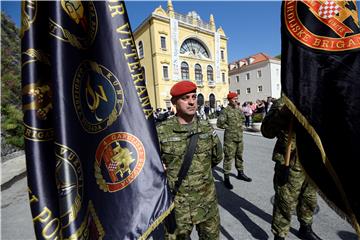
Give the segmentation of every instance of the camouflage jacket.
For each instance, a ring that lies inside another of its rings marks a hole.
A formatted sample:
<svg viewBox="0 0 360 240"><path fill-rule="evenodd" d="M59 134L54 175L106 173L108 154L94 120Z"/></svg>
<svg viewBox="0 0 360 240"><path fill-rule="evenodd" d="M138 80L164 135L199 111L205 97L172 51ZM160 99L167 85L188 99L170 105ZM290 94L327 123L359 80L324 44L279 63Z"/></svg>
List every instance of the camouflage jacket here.
<svg viewBox="0 0 360 240"><path fill-rule="evenodd" d="M224 137L224 141L242 141L243 133L243 128L242 126L245 119L244 115L242 113L239 109L232 108L231 106L227 106L226 108L221 111L220 115L217 120L217 127L224 129L225 129Z"/></svg>
<svg viewBox="0 0 360 240"><path fill-rule="evenodd" d="M175 201L176 207L186 209L191 209L195 222L203 220L204 216L195 213L204 212L205 209L207 214L217 201L215 187L212 172L212 166L217 165L223 158L222 145L215 131L207 121L200 120L188 125L180 125L176 116L158 124L157 129L160 146L161 158L166 167L166 172L171 190L173 188L182 164L184 155L187 149L190 133L194 132L199 134L199 138L188 174L184 179L177 193ZM197 210L202 209L201 212Z"/></svg>
<svg viewBox="0 0 360 240"><path fill-rule="evenodd" d="M281 97L279 100L275 101L271 108L263 120L261 127L261 131L263 136L267 138L272 138L277 137L277 141L274 148L272 160L283 165L285 161L286 148L288 136L288 129L291 116L290 112L282 111L284 104L284 102ZM297 161L296 154L296 144L295 137L296 135L294 131L291 145L291 149L290 166L294 169L300 169L299 161Z"/></svg>

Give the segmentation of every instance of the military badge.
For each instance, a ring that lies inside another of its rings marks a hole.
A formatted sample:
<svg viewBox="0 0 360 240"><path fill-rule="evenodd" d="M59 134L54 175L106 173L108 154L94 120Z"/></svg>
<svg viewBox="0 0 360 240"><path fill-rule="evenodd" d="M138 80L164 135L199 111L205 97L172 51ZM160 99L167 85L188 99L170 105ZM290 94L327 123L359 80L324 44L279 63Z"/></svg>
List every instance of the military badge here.
<svg viewBox="0 0 360 240"><path fill-rule="evenodd" d="M351 50L360 48L360 34L359 21L357 13L357 9L355 1L337 1L333 0L319 1L307 1L285 1L283 16L287 31L292 37L302 44L313 49L333 52ZM305 20L302 16L308 16L307 12L311 13L311 17Z"/></svg>
<svg viewBox="0 0 360 240"><path fill-rule="evenodd" d="M77 217L82 207L83 195L83 174L82 169L81 162L79 158L75 152L71 149L65 146L55 142L56 166L56 171L55 176L57 187L60 205L60 215L62 223L62 228L65 228L71 224Z"/></svg>
<svg viewBox="0 0 360 240"><path fill-rule="evenodd" d="M92 133L96 133L101 131L112 125L112 124L119 116L122 110L124 99L123 90L120 82L113 73L103 66L91 61L83 61L77 69L73 83L73 101L77 115L85 131Z"/></svg>
<svg viewBox="0 0 360 240"><path fill-rule="evenodd" d="M125 132L116 132L118 133L113 133L104 138L99 145L96 151L95 174L97 182L102 190L106 192L108 191L113 192L118 191L126 187L134 181L141 171L145 162L145 149L141 141L133 135Z"/></svg>
<svg viewBox="0 0 360 240"><path fill-rule="evenodd" d="M50 86L46 83L42 84L40 83L36 83L34 84L30 84L26 85L23 89L23 95L30 98L31 99L28 103L23 105L23 110L26 111L31 110L35 110L36 112L36 116L41 120L47 120L49 112L52 110L52 92Z"/></svg>
<svg viewBox="0 0 360 240"><path fill-rule="evenodd" d="M95 38L97 32L98 24L98 20L95 7L92 1L69 1L61 0L62 13L64 17L63 25L61 25L54 20L50 18L50 35L51 35L60 40L66 42L79 49L86 49L91 46Z"/></svg>
<svg viewBox="0 0 360 240"><path fill-rule="evenodd" d="M24 133L24 137L29 140L36 141L48 141L53 139L54 134L52 128L47 127L49 121L46 121L51 117L52 111L52 93L50 87L47 83L36 83L30 84L24 86L22 90L23 99L23 110L25 115L32 115L34 112L39 121L38 123L44 126L30 126L33 124L24 120L24 124L25 128Z"/></svg>
<svg viewBox="0 0 360 240"><path fill-rule="evenodd" d="M49 57L42 49L36 49L30 48L23 52L22 53L22 67L35 68L44 73L44 76L40 76L36 74L33 75L35 82L23 85L22 91L24 119L24 127L25 125L24 137L29 140L36 141L48 141L53 139L54 134L51 125L51 121L53 110L52 100L53 96L52 90L50 86L51 84L49 80L46 76L49 76L50 62Z"/></svg>

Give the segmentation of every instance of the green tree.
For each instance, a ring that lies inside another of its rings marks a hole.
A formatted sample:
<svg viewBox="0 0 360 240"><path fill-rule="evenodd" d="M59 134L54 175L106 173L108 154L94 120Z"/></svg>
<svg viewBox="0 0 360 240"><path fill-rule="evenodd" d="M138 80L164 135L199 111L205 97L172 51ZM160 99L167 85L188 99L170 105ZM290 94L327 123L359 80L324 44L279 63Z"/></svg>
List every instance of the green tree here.
<svg viewBox="0 0 360 240"><path fill-rule="evenodd" d="M21 97L21 54L19 30L11 19L3 12L1 12L1 129L3 140L6 143L21 148L24 146L23 135L23 119Z"/></svg>

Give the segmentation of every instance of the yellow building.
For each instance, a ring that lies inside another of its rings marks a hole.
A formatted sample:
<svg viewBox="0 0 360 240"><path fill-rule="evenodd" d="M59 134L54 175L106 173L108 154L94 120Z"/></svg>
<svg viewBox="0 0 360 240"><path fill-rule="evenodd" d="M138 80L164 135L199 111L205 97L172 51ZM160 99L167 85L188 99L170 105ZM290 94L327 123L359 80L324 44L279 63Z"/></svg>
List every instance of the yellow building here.
<svg viewBox="0 0 360 240"><path fill-rule="evenodd" d="M150 16L134 31L134 36L140 59L141 64L144 68L147 88L151 103L154 108L166 108L171 106L169 91L172 85L178 81L183 80L189 80L195 82L198 87L198 102L200 106L207 104L214 109L217 105L227 104L226 96L229 89L228 77L227 50L227 39L224 32L221 27L216 29L214 18L211 14L209 23L204 22L194 11L184 15L175 12L171 0L168 0L166 11L160 6L154 10Z"/></svg>

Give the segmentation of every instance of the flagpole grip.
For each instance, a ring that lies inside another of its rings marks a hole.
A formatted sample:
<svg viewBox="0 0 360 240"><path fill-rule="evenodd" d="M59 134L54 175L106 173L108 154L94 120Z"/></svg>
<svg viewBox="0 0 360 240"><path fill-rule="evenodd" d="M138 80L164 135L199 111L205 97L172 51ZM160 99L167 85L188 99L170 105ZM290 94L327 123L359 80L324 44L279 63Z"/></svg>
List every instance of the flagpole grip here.
<svg viewBox="0 0 360 240"><path fill-rule="evenodd" d="M293 119L294 117L292 116L289 124L288 131L288 135L286 148L285 159L285 166L289 166L290 164L291 147L293 135Z"/></svg>

